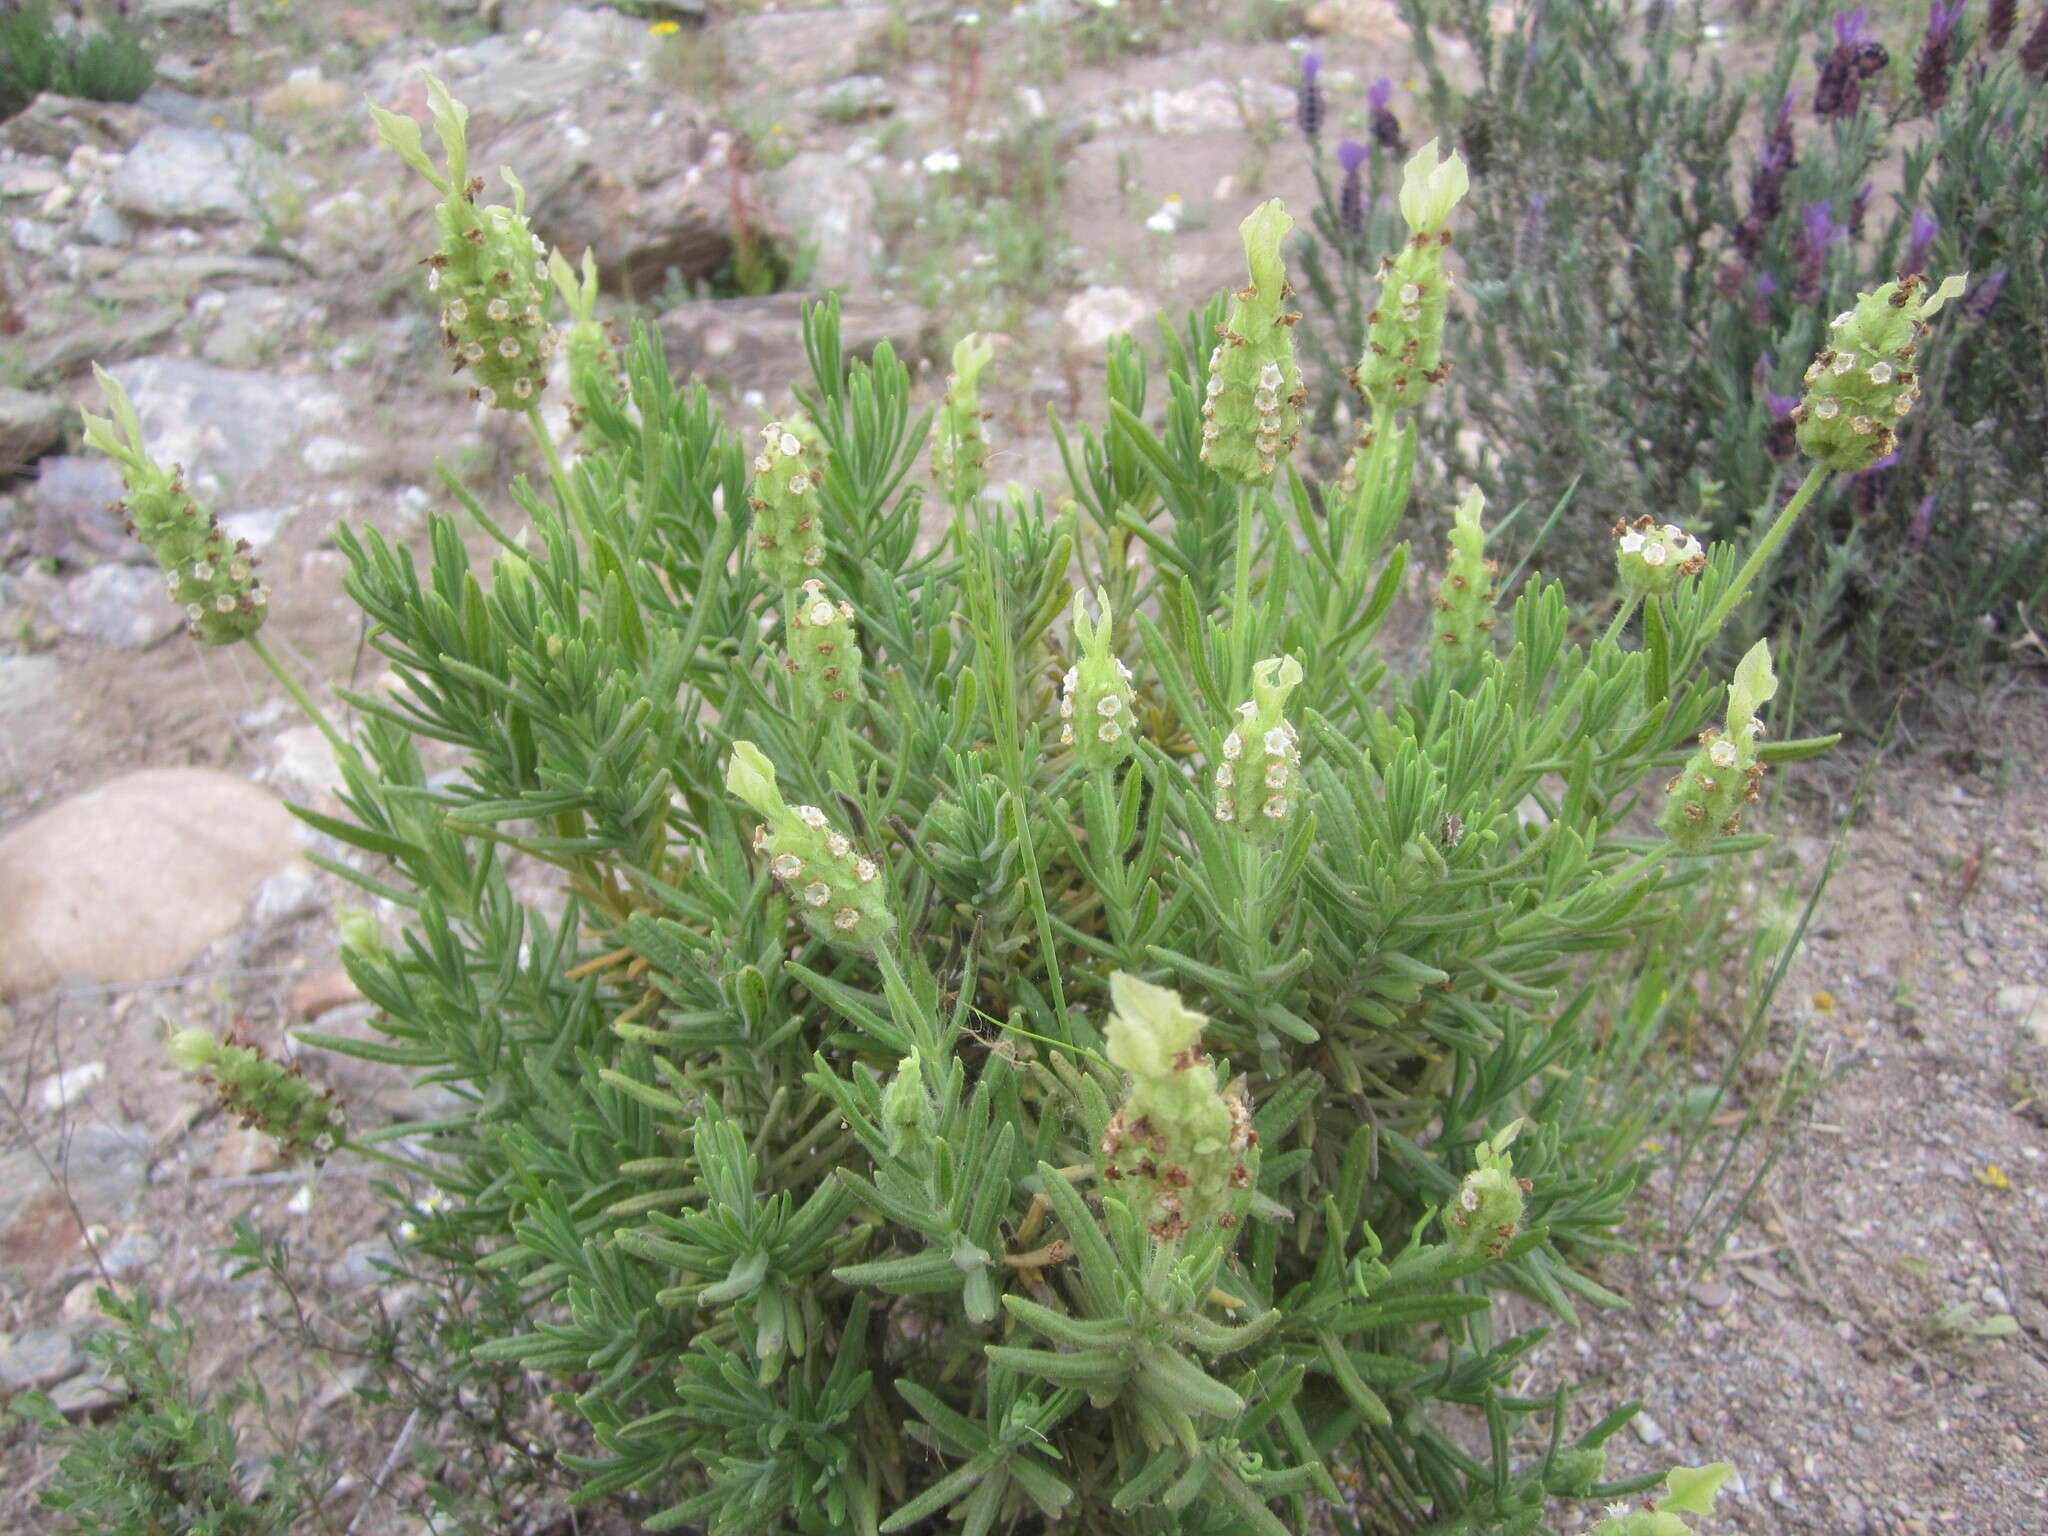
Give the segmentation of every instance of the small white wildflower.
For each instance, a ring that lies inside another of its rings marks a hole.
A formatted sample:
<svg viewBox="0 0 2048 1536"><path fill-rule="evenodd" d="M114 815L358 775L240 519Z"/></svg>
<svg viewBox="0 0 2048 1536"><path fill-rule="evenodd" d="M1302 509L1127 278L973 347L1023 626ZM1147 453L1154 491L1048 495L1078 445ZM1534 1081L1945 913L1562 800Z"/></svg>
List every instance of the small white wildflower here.
<svg viewBox="0 0 2048 1536"><path fill-rule="evenodd" d="M835 616L834 607L829 600L820 599L810 606L807 616L810 623L814 626L823 626L829 624Z"/></svg>
<svg viewBox="0 0 2048 1536"><path fill-rule="evenodd" d="M821 907L829 901L831 894L830 888L824 881L813 881L805 886L800 894L806 903L815 907Z"/></svg>
<svg viewBox="0 0 2048 1536"><path fill-rule="evenodd" d="M786 457L794 457L801 453L801 444L794 434L785 433L780 436L778 446L782 454Z"/></svg>
<svg viewBox="0 0 2048 1536"><path fill-rule="evenodd" d="M1813 405L1813 414L1821 420L1831 420L1839 415L1840 407L1837 401L1824 397Z"/></svg>
<svg viewBox="0 0 2048 1536"><path fill-rule="evenodd" d="M1241 756L1243 748L1241 739L1238 733L1234 731L1227 735L1222 744L1221 753L1226 762L1234 762Z"/></svg>
<svg viewBox="0 0 2048 1536"><path fill-rule="evenodd" d="M815 806L809 805L798 805L794 810L799 819L815 830L825 830L830 822L825 813Z"/></svg>
<svg viewBox="0 0 2048 1536"><path fill-rule="evenodd" d="M1099 740L1105 743L1113 743L1119 739L1122 733L1121 728L1115 720L1105 720L1097 732Z"/></svg>
<svg viewBox="0 0 2048 1536"><path fill-rule="evenodd" d="M1654 568L1664 565L1669 557L1666 547L1661 543L1647 543L1641 552L1641 558L1644 564Z"/></svg>
<svg viewBox="0 0 2048 1536"><path fill-rule="evenodd" d="M1854 311L1844 311L1837 315L1831 322L1831 329L1840 329L1846 326L1854 317Z"/></svg>
<svg viewBox="0 0 2048 1536"><path fill-rule="evenodd" d="M1097 713L1106 718L1118 714L1122 706L1122 701L1120 697L1112 693L1104 695L1097 705Z"/></svg>
<svg viewBox="0 0 2048 1536"><path fill-rule="evenodd" d="M959 171L962 163L958 153L950 149L943 149L930 152L922 159L923 170L929 175L944 175Z"/></svg>
<svg viewBox="0 0 2048 1536"><path fill-rule="evenodd" d="M1178 230L1178 220L1169 209L1162 207L1147 218L1144 225L1147 229L1159 234L1172 235Z"/></svg>
<svg viewBox="0 0 2048 1536"><path fill-rule="evenodd" d="M1734 743L1725 739L1715 741L1709 751L1710 760L1715 766L1725 768L1733 766L1736 760L1737 752Z"/></svg>
<svg viewBox="0 0 2048 1536"><path fill-rule="evenodd" d="M861 915L852 907L843 907L835 912L832 920L835 927L842 931L849 931L858 925Z"/></svg>
<svg viewBox="0 0 2048 1536"><path fill-rule="evenodd" d="M1867 376L1872 384L1882 385L1887 383L1893 378L1893 370L1891 365L1886 362L1880 361L1873 364L1867 371Z"/></svg>
<svg viewBox="0 0 2048 1536"><path fill-rule="evenodd" d="M863 883L870 883L878 877L879 873L878 865L864 857L856 859L855 870L857 879Z"/></svg>
<svg viewBox="0 0 2048 1536"><path fill-rule="evenodd" d="M835 858L844 859L852 853L852 846L849 840L841 834L835 832L828 835L827 844L829 853Z"/></svg>
<svg viewBox="0 0 2048 1536"><path fill-rule="evenodd" d="M1288 802L1285 796L1276 794L1267 798L1262 808L1264 816L1273 820L1283 819L1287 815Z"/></svg>
<svg viewBox="0 0 2048 1536"><path fill-rule="evenodd" d="M1843 351L1838 354L1833 364L1833 371L1838 375L1845 375L1853 370L1856 364L1856 356L1853 352Z"/></svg>
<svg viewBox="0 0 2048 1536"><path fill-rule="evenodd" d="M1267 732L1264 738L1264 748L1268 755L1284 757L1290 750L1292 743L1287 733L1282 727L1276 726Z"/></svg>
<svg viewBox="0 0 2048 1536"><path fill-rule="evenodd" d="M1227 789L1234 786L1234 771L1230 763L1224 763L1217 766L1214 777L1214 784L1217 789Z"/></svg>
<svg viewBox="0 0 2048 1536"><path fill-rule="evenodd" d="M776 856L771 862L770 870L775 877L787 881L796 879L803 873L803 864L799 857L790 853L784 853Z"/></svg>

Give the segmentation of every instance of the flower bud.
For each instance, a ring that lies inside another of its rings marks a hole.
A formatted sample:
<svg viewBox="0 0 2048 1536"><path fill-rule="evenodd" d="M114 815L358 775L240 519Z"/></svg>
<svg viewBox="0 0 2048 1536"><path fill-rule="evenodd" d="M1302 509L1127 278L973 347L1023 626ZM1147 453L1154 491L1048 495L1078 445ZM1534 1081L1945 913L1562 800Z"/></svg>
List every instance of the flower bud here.
<svg viewBox="0 0 2048 1536"><path fill-rule="evenodd" d="M828 598L822 582L814 578L803 582L796 593L796 602L786 618L786 645L785 668L797 679L802 699L821 714L840 715L851 709L862 700L862 657L854 625L855 612L849 602Z"/></svg>
<svg viewBox="0 0 2048 1536"><path fill-rule="evenodd" d="M1451 210L1470 188L1465 163L1456 152L1439 162L1436 139L1418 151L1405 168L1399 206L1412 233L1400 253L1384 258L1380 270L1381 292L1376 307L1369 312L1367 344L1352 380L1377 408L1398 408L1416 405L1449 372L1440 355L1451 279L1443 268L1443 252L1453 239L1446 225Z"/></svg>
<svg viewBox="0 0 2048 1536"><path fill-rule="evenodd" d="M977 386L980 374L993 357L993 347L985 336L971 334L958 341L952 352L953 372L936 421L932 441L932 470L937 491L949 505L965 505L974 501L984 488L989 451L982 425L992 413L980 409Z"/></svg>
<svg viewBox="0 0 2048 1536"><path fill-rule="evenodd" d="M1485 504L1482 492L1474 486L1454 514L1454 525L1449 537L1447 567L1434 602L1434 627L1438 654L1458 662L1478 654L1484 647L1484 638L1496 625L1492 610L1499 591L1494 581L1499 565L1484 556L1485 533L1480 518Z"/></svg>
<svg viewBox="0 0 2048 1536"><path fill-rule="evenodd" d="M1281 307L1294 292L1286 281L1279 248L1294 223L1276 198L1260 206L1240 224L1251 282L1234 294L1232 307L1210 358L1203 407L1201 460L1227 479L1251 486L1268 485L1279 463L1300 441L1300 411L1307 397L1294 356L1291 328L1300 316Z"/></svg>
<svg viewBox="0 0 2048 1536"><path fill-rule="evenodd" d="M923 1085L920 1054L914 1049L900 1061L898 1072L883 1091L880 1106L880 1120L888 1142L890 1156L901 1156L917 1145L929 1141L936 1127L936 1119L930 1095Z"/></svg>
<svg viewBox="0 0 2048 1536"><path fill-rule="evenodd" d="M1135 696L1130 668L1108 651L1113 617L1106 591L1098 586L1096 593L1101 618L1090 622L1079 594L1075 597L1072 625L1080 653L1062 681L1060 744L1073 747L1076 762L1088 770L1112 770L1131 754L1135 744Z"/></svg>
<svg viewBox="0 0 2048 1536"><path fill-rule="evenodd" d="M205 645L229 645L253 635L266 618L268 595L253 574L258 563L246 541L230 541L212 513L190 495L178 466L166 471L144 449L140 420L122 384L97 365L94 372L111 410L111 420L82 411L86 442L116 462L127 492L122 505L129 530L149 548L163 574L168 597L186 616L188 634Z"/></svg>
<svg viewBox="0 0 2048 1536"><path fill-rule="evenodd" d="M1830 469L1850 474L1866 469L1897 448L1895 427L1919 398L1918 375L1913 365L1919 340L1929 332L1925 320L1965 289L1965 278L1951 275L1930 295L1923 297L1923 279L1914 274L1880 286L1833 320L1828 344L1806 371L1807 394L1793 413L1800 449Z"/></svg>
<svg viewBox="0 0 2048 1536"><path fill-rule="evenodd" d="M566 357L572 403L576 415L587 411L593 401L616 399L622 392L617 359L604 325L594 315L600 280L594 254L586 248L579 273L558 250L549 255L548 268L555 289L572 319L561 347Z"/></svg>
<svg viewBox="0 0 2048 1536"><path fill-rule="evenodd" d="M276 1063L255 1047L233 1040L219 1041L205 1028L189 1027L174 1031L165 1044L168 1056L181 1071L210 1076L225 1108L247 1125L274 1138L288 1157L311 1154L317 1161L333 1151L346 1132L346 1113L330 1089L316 1088L307 1082L296 1065Z"/></svg>
<svg viewBox="0 0 2048 1536"><path fill-rule="evenodd" d="M1661 595L1669 591L1681 576L1694 576L1706 568L1706 554L1699 541L1671 523L1660 526L1646 513L1632 521L1618 521L1612 530L1617 546L1617 572L1625 588L1637 596Z"/></svg>
<svg viewBox="0 0 2048 1536"><path fill-rule="evenodd" d="M810 575L823 561L818 488L823 480L823 471L816 463L817 432L805 417L770 422L761 430L762 448L752 462L753 482L748 504L754 515L753 560L763 577L778 588L791 588Z"/></svg>
<svg viewBox="0 0 2048 1536"><path fill-rule="evenodd" d="M1205 1016L1187 1009L1176 992L1117 971L1109 977L1114 1011L1104 1033L1108 1060L1131 1076L1130 1090L1105 1131L1098 1153L1102 1174L1137 1211L1155 1237L1168 1242L1210 1222L1227 1229L1235 1226L1255 1184L1258 1140L1240 1083L1223 1088L1217 1064L1198 1047Z"/></svg>
<svg viewBox="0 0 2048 1536"><path fill-rule="evenodd" d="M727 790L767 819L756 828L752 846L767 859L769 871L788 891L814 933L835 942L870 948L894 926L878 864L859 854L819 808L810 805L788 806L777 789L775 768L751 741L735 741L726 779Z"/></svg>
<svg viewBox="0 0 2048 1536"><path fill-rule="evenodd" d="M485 182L468 174L467 108L452 98L439 80L428 74L426 84L434 127L446 153L447 174L437 172L424 150L419 123L408 117L371 107L381 140L444 195L437 211L438 245L427 258L430 290L442 298L442 344L455 358L455 371L468 370L475 383L470 397L501 409L522 410L539 399L557 340L547 315L553 299L545 246L533 235L524 212L524 189L508 169L500 172L514 194L513 207L476 204Z"/></svg>
<svg viewBox="0 0 2048 1536"><path fill-rule="evenodd" d="M1248 837L1261 841L1277 835L1304 795L1298 732L1281 714L1287 697L1303 678L1302 665L1292 657L1262 660L1253 667L1253 699L1238 706L1238 725L1222 740L1221 759L1214 770L1215 820L1236 825Z"/></svg>
<svg viewBox="0 0 2048 1536"><path fill-rule="evenodd" d="M1767 642L1759 641L1739 662L1729 688L1725 733L1708 728L1699 737L1699 749L1666 787L1668 801L1659 825L1677 848L1690 854L1706 851L1717 837L1739 833L1743 805L1757 803L1765 770L1758 758L1757 743L1764 729L1756 717L1757 708L1774 695L1777 683L1770 661Z"/></svg>
<svg viewBox="0 0 2048 1536"><path fill-rule="evenodd" d="M1461 1258L1500 1257L1515 1235L1523 1214L1526 1182L1514 1178L1509 1147L1523 1124L1519 1119L1478 1145L1475 1168L1462 1180L1458 1194L1440 1215L1451 1247Z"/></svg>

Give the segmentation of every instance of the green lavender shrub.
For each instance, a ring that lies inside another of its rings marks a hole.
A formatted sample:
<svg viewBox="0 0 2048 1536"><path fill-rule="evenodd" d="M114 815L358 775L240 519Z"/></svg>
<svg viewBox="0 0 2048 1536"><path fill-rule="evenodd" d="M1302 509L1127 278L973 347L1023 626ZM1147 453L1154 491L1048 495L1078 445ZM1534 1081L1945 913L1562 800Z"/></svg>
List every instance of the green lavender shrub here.
<svg viewBox="0 0 2048 1536"><path fill-rule="evenodd" d="M1650 1487L1606 1480L1604 1445L1634 1410L1578 1411L1568 1375L1529 1360L1551 1325L1509 1327L1503 1296L1577 1328L1620 1300L1598 1278L1629 1206L1638 1123L1608 1116L1590 1011L1641 933L1762 836L1741 822L1765 772L1828 744L1766 736L1771 660L1753 646L1729 684L1702 661L1831 472L1817 465L1746 551L1654 526L1619 529L1616 612L1597 640L1569 642L1575 610L1554 580L1502 591L1479 498L1410 509L1418 434L1404 365L1442 346L1434 261L1395 266L1374 415L1341 475L1304 480L1292 438L1302 406L1277 204L1244 220L1249 285L1145 345L1108 348L1109 419L1060 438L1073 493L1057 507L961 473L964 414L928 482L932 424L891 350L849 365L832 303L809 309L797 414L728 423L701 387L678 387L645 328L609 363L596 347L561 348L580 438L566 458L527 399L548 475L516 484L517 532L462 493L415 553L366 526L337 535L391 689L343 693L344 729L251 633L245 640L331 732L343 775L339 814L298 813L347 852L315 860L382 905L343 924L347 970L377 1009L377 1039L302 1038L405 1070L453 1095L445 1116L342 1139L435 1180L434 1255L524 1299L517 1327L469 1349L476 1366L518 1366L587 1422L596 1450L564 1455L588 1500L637 1491L648 1531L794 1533L1078 1530L1115 1536L1284 1536L1325 1518L1342 1531L1532 1533L1582 1525L1572 1506ZM180 1038L246 1115L281 1115L318 1150L347 1125L264 1056ZM1412 510L1450 536L1423 642L1387 639L1412 554L1394 532ZM1414 238L1446 239L1465 167L1428 145L1400 199ZM1613 1508L1602 1532L1675 1536L1709 1501L1718 1470L1677 1471L1656 1507ZM978 418L1002 373L966 344L946 408ZM1885 290L1860 300L1855 335L1893 327ZM1907 325L1936 302L1909 283Z"/></svg>
<svg viewBox="0 0 2048 1536"><path fill-rule="evenodd" d="M1471 324L1454 330L1443 413L1426 437L1453 482L1474 481L1503 509L1527 505L1514 545L1547 528L1539 559L1581 593L1605 579L1607 526L1651 509L1713 539L1739 537L1752 510L1797 480L1789 414L1804 369L1855 295L1907 271L1969 271L1961 319L1931 336L1914 364L1929 402L1870 473L1845 477L1822 496L1737 643L1781 625L1797 628L1814 717L1855 718L1852 705L2010 653L2048 597L2048 524L2037 469L2048 448L2048 378L2038 364L2048 332L2048 117L2039 83L2048 58L1980 32L1950 4L1881 47L1859 14L1800 8L1768 70L1751 82L1725 79L1708 38L1680 7L1573 0L1538 7L1512 36L1495 35L1485 6L1454 0L1429 16L1469 44L1478 84L1461 90L1436 54L1421 6L1409 6L1423 71L1419 109L1458 141L1472 169L1469 220L1458 236ZM1380 204L1392 160L1383 150L1312 145L1323 192L1314 251L1302 249L1311 354L1322 360L1317 423L1338 447L1343 391L1333 367L1359 355L1373 264L1390 245L1390 220Z"/></svg>
<svg viewBox="0 0 2048 1536"><path fill-rule="evenodd" d="M0 8L0 120L16 115L44 91L99 101L132 102L142 95L154 80L155 58L122 8L102 25L64 31L57 26L46 0L7 0Z"/></svg>

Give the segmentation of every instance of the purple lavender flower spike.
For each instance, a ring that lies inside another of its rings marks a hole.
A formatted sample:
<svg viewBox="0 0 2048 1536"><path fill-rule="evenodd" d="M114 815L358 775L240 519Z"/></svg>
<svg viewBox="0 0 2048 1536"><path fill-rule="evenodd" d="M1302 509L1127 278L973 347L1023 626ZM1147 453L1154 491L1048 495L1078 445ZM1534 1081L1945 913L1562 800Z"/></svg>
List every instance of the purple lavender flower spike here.
<svg viewBox="0 0 2048 1536"><path fill-rule="evenodd" d="M1945 7L1941 0L1930 0L1927 28L1915 66L1915 85L1923 105L1930 114L1938 112L1948 99L1951 73L1950 54L1951 36L1966 0L1956 0Z"/></svg>
<svg viewBox="0 0 2048 1536"><path fill-rule="evenodd" d="M1369 147L1356 141L1344 140L1338 146L1337 159L1343 174L1339 203L1339 227L1346 235L1356 237L1362 233L1364 224L1364 201L1360 170L1370 154Z"/></svg>
<svg viewBox="0 0 2048 1536"><path fill-rule="evenodd" d="M1320 52L1309 52L1303 58L1301 64L1301 77L1297 87L1297 123L1303 135L1312 143L1319 139L1324 116L1324 97L1318 81L1322 60Z"/></svg>
<svg viewBox="0 0 2048 1536"><path fill-rule="evenodd" d="M1909 242L1901 276L1924 273L1932 244L1939 231L1937 220L1923 210L1916 210L1910 225Z"/></svg>
<svg viewBox="0 0 2048 1536"><path fill-rule="evenodd" d="M1761 299L1767 299L1775 295L1779 285L1774 277L1768 273L1758 273L1755 279L1754 288L1756 296Z"/></svg>
<svg viewBox="0 0 2048 1536"><path fill-rule="evenodd" d="M1928 27L1928 35L1947 42L1966 5L1966 0L1957 0L1951 5L1944 7L1940 0L1930 0Z"/></svg>
<svg viewBox="0 0 2048 1536"><path fill-rule="evenodd" d="M1916 554L1924 552L1930 544L1933 516L1937 503L1937 494L1930 492L1919 504L1911 519L1903 542L1906 552Z"/></svg>
<svg viewBox="0 0 2048 1536"><path fill-rule="evenodd" d="M1861 236L1871 199L1874 194L1874 182L1864 182L1852 199L1848 223L1848 232L1852 238Z"/></svg>
<svg viewBox="0 0 2048 1536"><path fill-rule="evenodd" d="M1765 399L1769 412L1774 420L1788 420L1799 402L1800 397L1779 395L1766 389Z"/></svg>
<svg viewBox="0 0 2048 1536"><path fill-rule="evenodd" d="M1537 263L1541 259L1544 231L1544 210L1547 202L1543 194L1533 192L1528 199L1524 217L1518 230L1514 251L1514 265L1517 270L1525 269Z"/></svg>
<svg viewBox="0 0 2048 1536"><path fill-rule="evenodd" d="M1390 77L1380 76L1373 81L1368 92L1368 106L1370 111L1376 113L1386 109L1390 102L1393 87Z"/></svg>
<svg viewBox="0 0 2048 1536"><path fill-rule="evenodd" d="M1775 371L1776 365L1774 352L1766 348L1760 355L1752 370L1753 382L1760 385L1765 384Z"/></svg>
<svg viewBox="0 0 2048 1536"><path fill-rule="evenodd" d="M1803 211L1804 232L1809 243L1824 253L1846 234L1845 228L1833 223L1831 205L1827 203L1806 204Z"/></svg>
<svg viewBox="0 0 2048 1536"><path fill-rule="evenodd" d="M1851 12L1837 12L1832 20L1838 47L1854 48L1866 40L1869 7L1862 6Z"/></svg>
<svg viewBox="0 0 2048 1536"><path fill-rule="evenodd" d="M1981 321L1987 318L1996 304L2007 276L2007 269L2002 267L1993 270L1982 281L1964 305L1964 315L1974 321Z"/></svg>
<svg viewBox="0 0 2048 1536"><path fill-rule="evenodd" d="M1847 234L1846 228L1833 222L1830 204L1816 203L1804 206L1802 227L1794 242L1794 255L1800 266L1799 279L1792 296L1795 304L1804 305L1818 302L1822 295L1826 252Z"/></svg>
<svg viewBox="0 0 2048 1536"><path fill-rule="evenodd" d="M1401 156L1406 154L1407 148L1399 120L1389 106L1393 87L1390 79L1383 76L1375 79L1368 91L1368 104L1371 133L1375 144L1393 154Z"/></svg>

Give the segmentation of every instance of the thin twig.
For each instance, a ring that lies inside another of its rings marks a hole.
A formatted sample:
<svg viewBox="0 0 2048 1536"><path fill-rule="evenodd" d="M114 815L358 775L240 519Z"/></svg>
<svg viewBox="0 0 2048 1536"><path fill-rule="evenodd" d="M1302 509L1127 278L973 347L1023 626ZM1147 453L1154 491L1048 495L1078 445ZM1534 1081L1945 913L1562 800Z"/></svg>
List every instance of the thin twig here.
<svg viewBox="0 0 2048 1536"><path fill-rule="evenodd" d="M354 1536L358 1526L384 1489L387 1480L415 1430L421 1410L416 1406L408 1415L397 1437L372 1481L370 1491L344 1530L344 1536Z"/></svg>

